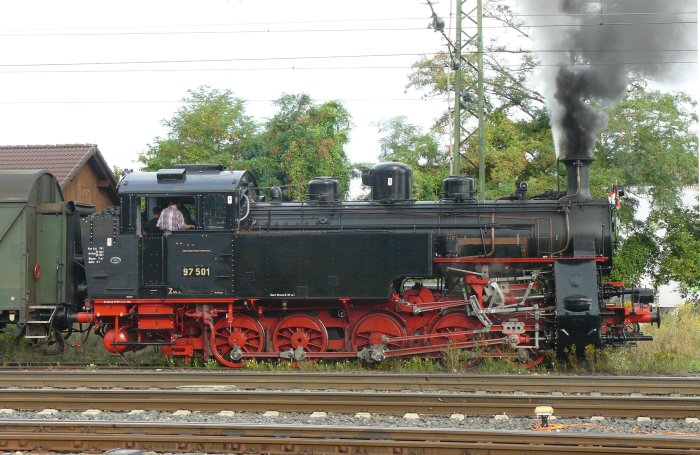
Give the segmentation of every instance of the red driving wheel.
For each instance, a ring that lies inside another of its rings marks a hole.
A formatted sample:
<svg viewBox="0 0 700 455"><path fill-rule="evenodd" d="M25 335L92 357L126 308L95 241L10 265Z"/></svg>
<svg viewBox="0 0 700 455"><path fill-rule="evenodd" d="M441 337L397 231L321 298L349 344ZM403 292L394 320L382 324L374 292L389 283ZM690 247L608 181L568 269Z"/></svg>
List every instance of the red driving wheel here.
<svg viewBox="0 0 700 455"><path fill-rule="evenodd" d="M400 337L404 337L406 333L402 325L397 319L387 314L379 313L365 315L356 323L352 333L352 340L353 348L358 351L366 347L376 344L381 344L384 337L388 338L387 349L392 350L400 349L405 347L405 341L391 341L390 338Z"/></svg>
<svg viewBox="0 0 700 455"><path fill-rule="evenodd" d="M430 335L443 334L445 336L435 337L430 339L430 344L434 346L439 345L448 345L450 342L455 343L465 342L474 338L474 335L465 334L460 332L476 330L484 327L479 321L463 312L459 311L454 311L439 317L433 324L430 329Z"/></svg>
<svg viewBox="0 0 700 455"><path fill-rule="evenodd" d="M306 352L325 352L327 347L328 336L326 328L320 320L313 316L305 314L290 314L281 320L277 325L275 329L272 341L274 352L280 352L294 350L300 347Z"/></svg>
<svg viewBox="0 0 700 455"><path fill-rule="evenodd" d="M213 337L214 347L224 358L228 358L228 354L236 347L239 347L242 352L247 353L262 352L264 348L264 330L260 322L248 315L242 314L233 315L233 321L229 322L226 318L222 318L215 324Z"/></svg>

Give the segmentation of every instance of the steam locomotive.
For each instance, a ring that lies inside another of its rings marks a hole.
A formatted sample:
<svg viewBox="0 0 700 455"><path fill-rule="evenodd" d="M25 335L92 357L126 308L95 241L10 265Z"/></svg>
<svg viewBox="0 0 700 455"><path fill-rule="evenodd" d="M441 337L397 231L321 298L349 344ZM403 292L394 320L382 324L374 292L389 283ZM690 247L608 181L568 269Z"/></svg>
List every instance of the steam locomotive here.
<svg viewBox="0 0 700 455"><path fill-rule="evenodd" d="M528 198L526 182L517 182L513 196L490 201L476 201L473 179L456 175L444 180L440 201L417 201L412 198L412 170L405 163L383 163L363 172L362 181L372 189L369 201L340 202L337 179L321 176L310 181L305 201L282 202L280 188L272 188L266 199L249 171L228 171L216 165L182 165L172 169L127 174L119 184L120 206L97 213L63 199L54 178L45 171L0 174L0 256L4 263L0 281L0 327L15 322L25 338L61 339L79 323L92 325L113 354L157 345L164 355L186 359L214 359L227 367L238 367L250 359L317 359L358 358L370 363L399 357L444 355L449 349L465 350L472 356L502 357L537 365L548 350L584 352L586 346L623 345L651 338L641 333L639 323L658 322L652 290L605 281L612 264L615 235L614 207L606 200L591 199L588 188L589 159L567 159L567 191L551 191ZM145 232L146 214L177 196L196 228L155 234Z"/></svg>

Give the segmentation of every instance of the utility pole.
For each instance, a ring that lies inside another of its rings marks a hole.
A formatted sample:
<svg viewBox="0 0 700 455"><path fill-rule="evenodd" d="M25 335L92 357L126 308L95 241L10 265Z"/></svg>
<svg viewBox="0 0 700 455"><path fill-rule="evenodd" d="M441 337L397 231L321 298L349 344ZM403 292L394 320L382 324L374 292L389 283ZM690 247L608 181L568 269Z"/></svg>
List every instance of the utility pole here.
<svg viewBox="0 0 700 455"><path fill-rule="evenodd" d="M479 158L479 200L485 200L485 150L484 113L485 105L484 94L483 61L483 15L482 0L477 0L477 9L476 13L477 17L477 71L478 115L478 136Z"/></svg>
<svg viewBox="0 0 700 455"><path fill-rule="evenodd" d="M461 93L462 91L462 38L462 0L458 0L456 6L456 34L454 47L454 51L451 64L454 71L455 77L454 85L455 101L453 115L453 127L454 125L453 138L452 157L450 175L459 175L461 170L459 165L460 161L461 147L461 121L462 99Z"/></svg>
<svg viewBox="0 0 700 455"><path fill-rule="evenodd" d="M444 20L438 17L433 8L432 2L428 0L428 4L432 10L433 20L431 27L440 32L447 41L451 59L451 64L455 74L454 86L455 100L453 115L454 121L452 155L450 170L451 175L457 175L461 173L460 160L462 144L466 142L476 133L477 137L479 164L479 183L478 190L480 199L485 200L485 164L484 151L485 147L484 126L484 111L485 107L484 96L483 59L483 0L456 0L456 22L455 27L456 35L453 43L444 31ZM474 81L468 87L463 87L462 70L465 64L472 68L476 76ZM471 131L466 131L462 124L462 110L467 111L477 122L476 128L472 127ZM471 33L464 30L463 25L464 18L468 20L476 27L476 31ZM465 55L476 52L476 67Z"/></svg>

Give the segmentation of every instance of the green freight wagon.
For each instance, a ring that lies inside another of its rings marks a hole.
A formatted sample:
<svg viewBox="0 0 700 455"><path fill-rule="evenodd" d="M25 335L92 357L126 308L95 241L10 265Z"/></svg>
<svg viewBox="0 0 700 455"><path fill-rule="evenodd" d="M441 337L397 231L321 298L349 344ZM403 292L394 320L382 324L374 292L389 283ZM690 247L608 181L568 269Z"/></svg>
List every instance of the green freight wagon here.
<svg viewBox="0 0 700 455"><path fill-rule="evenodd" d="M37 340L53 340L62 331L70 328L69 316L83 306L84 286L79 239L78 217L93 211L90 207L64 201L62 192L54 176L47 170L0 170L0 332L5 330L10 323L16 325L18 335Z"/></svg>

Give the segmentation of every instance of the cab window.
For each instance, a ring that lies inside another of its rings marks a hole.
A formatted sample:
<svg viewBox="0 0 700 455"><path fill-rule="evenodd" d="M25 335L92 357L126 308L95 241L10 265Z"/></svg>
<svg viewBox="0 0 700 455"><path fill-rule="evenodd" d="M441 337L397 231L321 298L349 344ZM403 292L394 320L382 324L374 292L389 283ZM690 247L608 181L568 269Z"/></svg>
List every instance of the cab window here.
<svg viewBox="0 0 700 455"><path fill-rule="evenodd" d="M203 223L204 229L209 229L213 230L220 229L225 229L227 225L227 206L225 196L221 195L206 195L202 201Z"/></svg>

